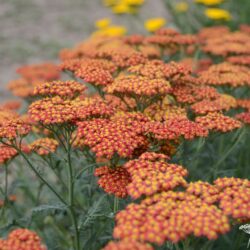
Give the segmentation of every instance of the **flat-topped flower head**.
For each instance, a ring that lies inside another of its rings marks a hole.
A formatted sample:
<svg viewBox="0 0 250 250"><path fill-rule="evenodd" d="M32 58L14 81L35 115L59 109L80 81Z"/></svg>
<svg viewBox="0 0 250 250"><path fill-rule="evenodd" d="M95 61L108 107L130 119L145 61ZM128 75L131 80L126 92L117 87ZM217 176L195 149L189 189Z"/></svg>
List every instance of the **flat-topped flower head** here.
<svg viewBox="0 0 250 250"><path fill-rule="evenodd" d="M106 89L107 93L112 94L124 94L129 96L132 95L145 96L162 95L170 92L171 87L168 81L167 81L163 79L150 79L146 77L133 75L121 75L115 79L113 83L109 85Z"/></svg>
<svg viewBox="0 0 250 250"><path fill-rule="evenodd" d="M199 81L204 84L215 85L215 86L226 85L234 87L242 86L250 84L250 71L247 67L229 64L230 63L220 63L222 64L213 65L206 71L201 72L199 77Z"/></svg>
<svg viewBox="0 0 250 250"><path fill-rule="evenodd" d="M114 242L116 241L111 241L102 249L105 250L153 250L154 248L150 245L146 243L142 243L137 241L131 240L121 240L121 241Z"/></svg>
<svg viewBox="0 0 250 250"><path fill-rule="evenodd" d="M58 79L60 76L60 72L58 66L52 63L41 63L43 64L26 65L21 67L17 69L17 73L21 75L24 78L30 81L36 80L40 80L49 81Z"/></svg>
<svg viewBox="0 0 250 250"><path fill-rule="evenodd" d="M30 150L31 150L36 153L43 156L55 152L59 144L57 141L51 138L41 138L34 141L30 144L29 145Z"/></svg>
<svg viewBox="0 0 250 250"><path fill-rule="evenodd" d="M244 123L249 125L250 123L250 112L242 112L244 113L237 114L236 117L238 119Z"/></svg>
<svg viewBox="0 0 250 250"><path fill-rule="evenodd" d="M17 139L18 137L22 137L26 135L30 132L32 126L22 119L18 117L16 118L11 118L7 119L4 123L0 123L0 139L4 139L11 140Z"/></svg>
<svg viewBox="0 0 250 250"><path fill-rule="evenodd" d="M204 45L202 46L202 50L206 53L216 56L220 56L225 57L237 55L249 55L250 41L250 39L249 34L246 34L238 31L229 33L227 30L227 32L221 31L216 34L216 36L213 36L212 33L205 38Z"/></svg>
<svg viewBox="0 0 250 250"><path fill-rule="evenodd" d="M2 145L0 145L0 164L6 163L7 161L12 159L17 155L17 151L14 149L8 146Z"/></svg>
<svg viewBox="0 0 250 250"><path fill-rule="evenodd" d="M243 108L249 111L250 111L250 99L239 99L235 100L237 101L237 106L241 108Z"/></svg>
<svg viewBox="0 0 250 250"><path fill-rule="evenodd" d="M51 98L46 98L33 102L29 107L29 108L28 112L32 120L36 121L34 122L39 122L46 125L53 124L61 124L66 122L70 122L75 119L76 119L76 112L74 106L74 102L71 100L65 100L58 96Z"/></svg>
<svg viewBox="0 0 250 250"><path fill-rule="evenodd" d="M147 144L146 138L142 134L142 125L140 122L126 121L123 119L116 120L100 119L92 119L94 120L85 121L77 123L78 128L76 144L79 146L89 146L94 153L95 151L96 157L103 157L111 159L115 153L124 158L128 158L132 157L135 150Z"/></svg>
<svg viewBox="0 0 250 250"><path fill-rule="evenodd" d="M116 225L114 231L114 237L119 239L134 240L145 242L156 243L157 245L161 245L166 241L170 241L174 243L184 239L193 234L197 237L205 236L210 240L217 239L220 234L224 234L228 232L230 228L229 221L222 211L214 205L207 203L194 195L184 192L177 192L170 191L157 194L145 199L139 204L129 204L126 209L120 212L116 216Z"/></svg>
<svg viewBox="0 0 250 250"><path fill-rule="evenodd" d="M23 98L30 98L34 96L34 89L39 83L40 85L40 81L29 81L23 78L21 78L19 79L10 81L7 86L8 88L12 93L15 96Z"/></svg>
<svg viewBox="0 0 250 250"><path fill-rule="evenodd" d="M204 116L196 117L195 121L203 126L208 129L220 132L228 132L241 127L243 125L239 121L235 119L217 112L210 112Z"/></svg>
<svg viewBox="0 0 250 250"><path fill-rule="evenodd" d="M28 250L26 249L33 250L46 250L47 248L43 245L39 236L34 232L27 229L16 229L9 233L7 240L6 238L6 244L7 250Z"/></svg>
<svg viewBox="0 0 250 250"><path fill-rule="evenodd" d="M215 99L219 97L220 95L216 89L212 87L208 86L201 86L194 84L186 84L182 85L176 85L173 89L172 93L175 97L178 103L182 103L191 104L205 99L206 100Z"/></svg>
<svg viewBox="0 0 250 250"><path fill-rule="evenodd" d="M206 114L210 112L227 111L233 108L237 107L237 103L236 99L232 96L225 94L220 94L219 97L213 100L206 100L206 99L195 103L191 105L191 109L197 114Z"/></svg>
<svg viewBox="0 0 250 250"><path fill-rule="evenodd" d="M250 56L248 55L241 55L237 56L232 56L225 59L230 63L234 64L239 65L250 67Z"/></svg>
<svg viewBox="0 0 250 250"><path fill-rule="evenodd" d="M124 165L125 168L131 176L131 183L127 187L128 193L132 198L136 199L144 195L148 196L161 191L167 191L173 189L178 186L186 186L186 182L183 177L187 175L187 170L182 167L175 164L170 164L165 161L168 159L168 156L162 154L150 153L143 153L137 160L132 160L128 162Z"/></svg>
<svg viewBox="0 0 250 250"><path fill-rule="evenodd" d="M86 87L81 83L75 81L69 80L71 81L58 81L46 82L42 83L35 87L34 91L34 95L45 96L51 97L54 96L59 96L63 98L69 98L67 99L73 98L83 93L86 89Z"/></svg>
<svg viewBox="0 0 250 250"><path fill-rule="evenodd" d="M195 138L196 137L207 137L208 135L208 130L199 124L195 122L191 121L186 118L177 117L177 118L170 119L163 123L159 122L150 122L146 124L145 129L148 133L149 133L155 138L159 140L174 140L178 139L183 136L186 140L191 140Z"/></svg>
<svg viewBox="0 0 250 250"><path fill-rule="evenodd" d="M127 185L131 182L131 178L130 175L124 167L117 166L113 169L110 168L106 166L102 166L104 167L100 167L95 170L95 176L99 177L98 184L101 188L103 188L105 192L115 195L116 197L123 198L127 196Z"/></svg>
<svg viewBox="0 0 250 250"><path fill-rule="evenodd" d="M246 179L235 178L233 177L229 178L225 177L226 178L220 178L214 181L215 186L220 190L219 201L219 206L223 211L226 215L230 216L235 219L239 219L248 220L250 219L250 181Z"/></svg>

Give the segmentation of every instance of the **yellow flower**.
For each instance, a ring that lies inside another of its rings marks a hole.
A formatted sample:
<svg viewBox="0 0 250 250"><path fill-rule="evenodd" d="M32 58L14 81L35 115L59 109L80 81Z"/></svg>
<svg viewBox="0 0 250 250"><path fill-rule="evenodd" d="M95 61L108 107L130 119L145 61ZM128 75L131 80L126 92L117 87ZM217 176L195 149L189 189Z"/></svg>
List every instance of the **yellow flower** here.
<svg viewBox="0 0 250 250"><path fill-rule="evenodd" d="M107 26L109 27L99 30L98 30L92 33L93 36L122 36L126 34L127 30L124 26L113 25L111 26Z"/></svg>
<svg viewBox="0 0 250 250"><path fill-rule="evenodd" d="M144 2L144 0L122 0L122 2L128 5L138 6L143 4Z"/></svg>
<svg viewBox="0 0 250 250"><path fill-rule="evenodd" d="M96 28L101 29L108 27L111 23L111 20L108 18L102 18L104 19L100 19L95 22L95 24Z"/></svg>
<svg viewBox="0 0 250 250"><path fill-rule="evenodd" d="M189 7L187 2L181 1L183 2L180 2L176 4L175 5L175 11L181 13L182 12L186 12L187 11Z"/></svg>
<svg viewBox="0 0 250 250"><path fill-rule="evenodd" d="M153 19L149 19L144 22L144 25L146 29L150 32L154 32L159 29L163 27L166 23L166 20L163 18L151 18Z"/></svg>
<svg viewBox="0 0 250 250"><path fill-rule="evenodd" d="M209 18L215 20L222 20L229 21L231 19L231 15L230 14L227 10L216 8L209 8L205 10L205 15Z"/></svg>
<svg viewBox="0 0 250 250"><path fill-rule="evenodd" d="M223 0L195 0L196 3L198 3L209 6L221 4L221 3L225 1Z"/></svg>
<svg viewBox="0 0 250 250"><path fill-rule="evenodd" d="M119 3L121 4L114 5L112 8L112 12L116 14L124 14L129 13L127 14L134 13L132 8L127 4L123 3Z"/></svg>

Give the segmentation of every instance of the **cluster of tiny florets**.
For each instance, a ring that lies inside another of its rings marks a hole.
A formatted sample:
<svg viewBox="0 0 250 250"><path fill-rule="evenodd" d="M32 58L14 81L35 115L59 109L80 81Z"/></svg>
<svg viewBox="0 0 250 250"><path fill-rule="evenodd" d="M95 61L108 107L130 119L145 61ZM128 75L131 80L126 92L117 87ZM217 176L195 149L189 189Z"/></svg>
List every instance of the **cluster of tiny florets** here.
<svg viewBox="0 0 250 250"><path fill-rule="evenodd" d="M98 182L99 186L103 188L105 192L112 194L120 198L123 198L127 196L127 185L131 182L131 178L130 175L124 167L117 166L113 169L106 166L98 168L95 171L95 176L99 176Z"/></svg>
<svg viewBox="0 0 250 250"><path fill-rule="evenodd" d="M240 122L237 120L228 116L226 116L220 113L215 112L211 112L204 116L198 117L196 118L196 122L207 128L207 129L222 132L228 132L235 129L239 128L242 126L241 122Z"/></svg>

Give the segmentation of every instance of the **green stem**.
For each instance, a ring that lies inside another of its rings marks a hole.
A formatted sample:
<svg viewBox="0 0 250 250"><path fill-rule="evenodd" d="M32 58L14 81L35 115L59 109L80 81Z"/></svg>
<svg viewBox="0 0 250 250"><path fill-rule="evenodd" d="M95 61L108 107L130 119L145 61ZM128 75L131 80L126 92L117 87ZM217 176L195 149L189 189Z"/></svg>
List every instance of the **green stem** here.
<svg viewBox="0 0 250 250"><path fill-rule="evenodd" d="M71 155L70 132L67 137L67 151L68 169L68 194L69 210L74 228L75 232L75 246L76 250L80 250L80 242L78 226L76 218L76 214L74 208L74 184L73 171L72 166Z"/></svg>
<svg viewBox="0 0 250 250"><path fill-rule="evenodd" d="M114 197L114 206L113 210L114 214L119 210L119 198L115 196Z"/></svg>
<svg viewBox="0 0 250 250"><path fill-rule="evenodd" d="M27 163L28 165L33 171L42 182L51 190L64 205L68 206L67 202L64 201L64 200L50 184L43 178L33 165L28 158L18 147L14 146L14 147L18 152L24 159Z"/></svg>
<svg viewBox="0 0 250 250"><path fill-rule="evenodd" d="M7 203L8 205L8 164L5 164L5 172L4 170L5 174L5 182L4 197L4 207Z"/></svg>
<svg viewBox="0 0 250 250"><path fill-rule="evenodd" d="M245 131L244 126L240 135L239 135L237 139L232 146L233 147L231 147L222 155L217 163L218 164L215 164L211 169L215 170L214 171L213 176L215 179L217 176L218 168L233 151L238 145L240 141L241 141L245 134Z"/></svg>

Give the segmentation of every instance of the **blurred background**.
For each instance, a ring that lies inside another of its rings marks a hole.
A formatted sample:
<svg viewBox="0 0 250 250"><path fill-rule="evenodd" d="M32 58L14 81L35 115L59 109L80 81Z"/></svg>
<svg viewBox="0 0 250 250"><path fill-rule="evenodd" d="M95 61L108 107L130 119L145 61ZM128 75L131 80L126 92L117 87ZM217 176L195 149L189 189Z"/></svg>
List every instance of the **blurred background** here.
<svg viewBox="0 0 250 250"><path fill-rule="evenodd" d="M103 28L109 22L116 27L115 32L119 32L126 33L138 33L143 34L154 31L163 26L174 27L185 33L197 32L202 27L214 25L227 25L234 29L241 23L249 23L250 4L250 0L137 0L0 0L0 83L0 97L2 101L9 98L12 95L5 89L8 82L19 77L14 73L18 67L25 64L39 63L45 61L57 61L59 52L62 48L71 47L85 39L99 28ZM105 20L99 24L96 22L101 19ZM147 26L146 21L153 19ZM121 27L126 30L120 30Z"/></svg>
<svg viewBox="0 0 250 250"><path fill-rule="evenodd" d="M160 16L165 17L166 11L161 0L149 0L145 2L138 13L137 19L132 22L130 16L120 16L115 14L108 8L104 6L101 0L0 0L0 64L1 100L7 99L12 95L5 90L6 84L11 80L16 78L15 71L20 65L34 63L49 60L57 60L59 50L66 47L71 47L89 36L95 29L95 21L109 16L116 25L123 25L135 32L143 29L143 22L138 21L152 17L152 10L154 16Z"/></svg>

